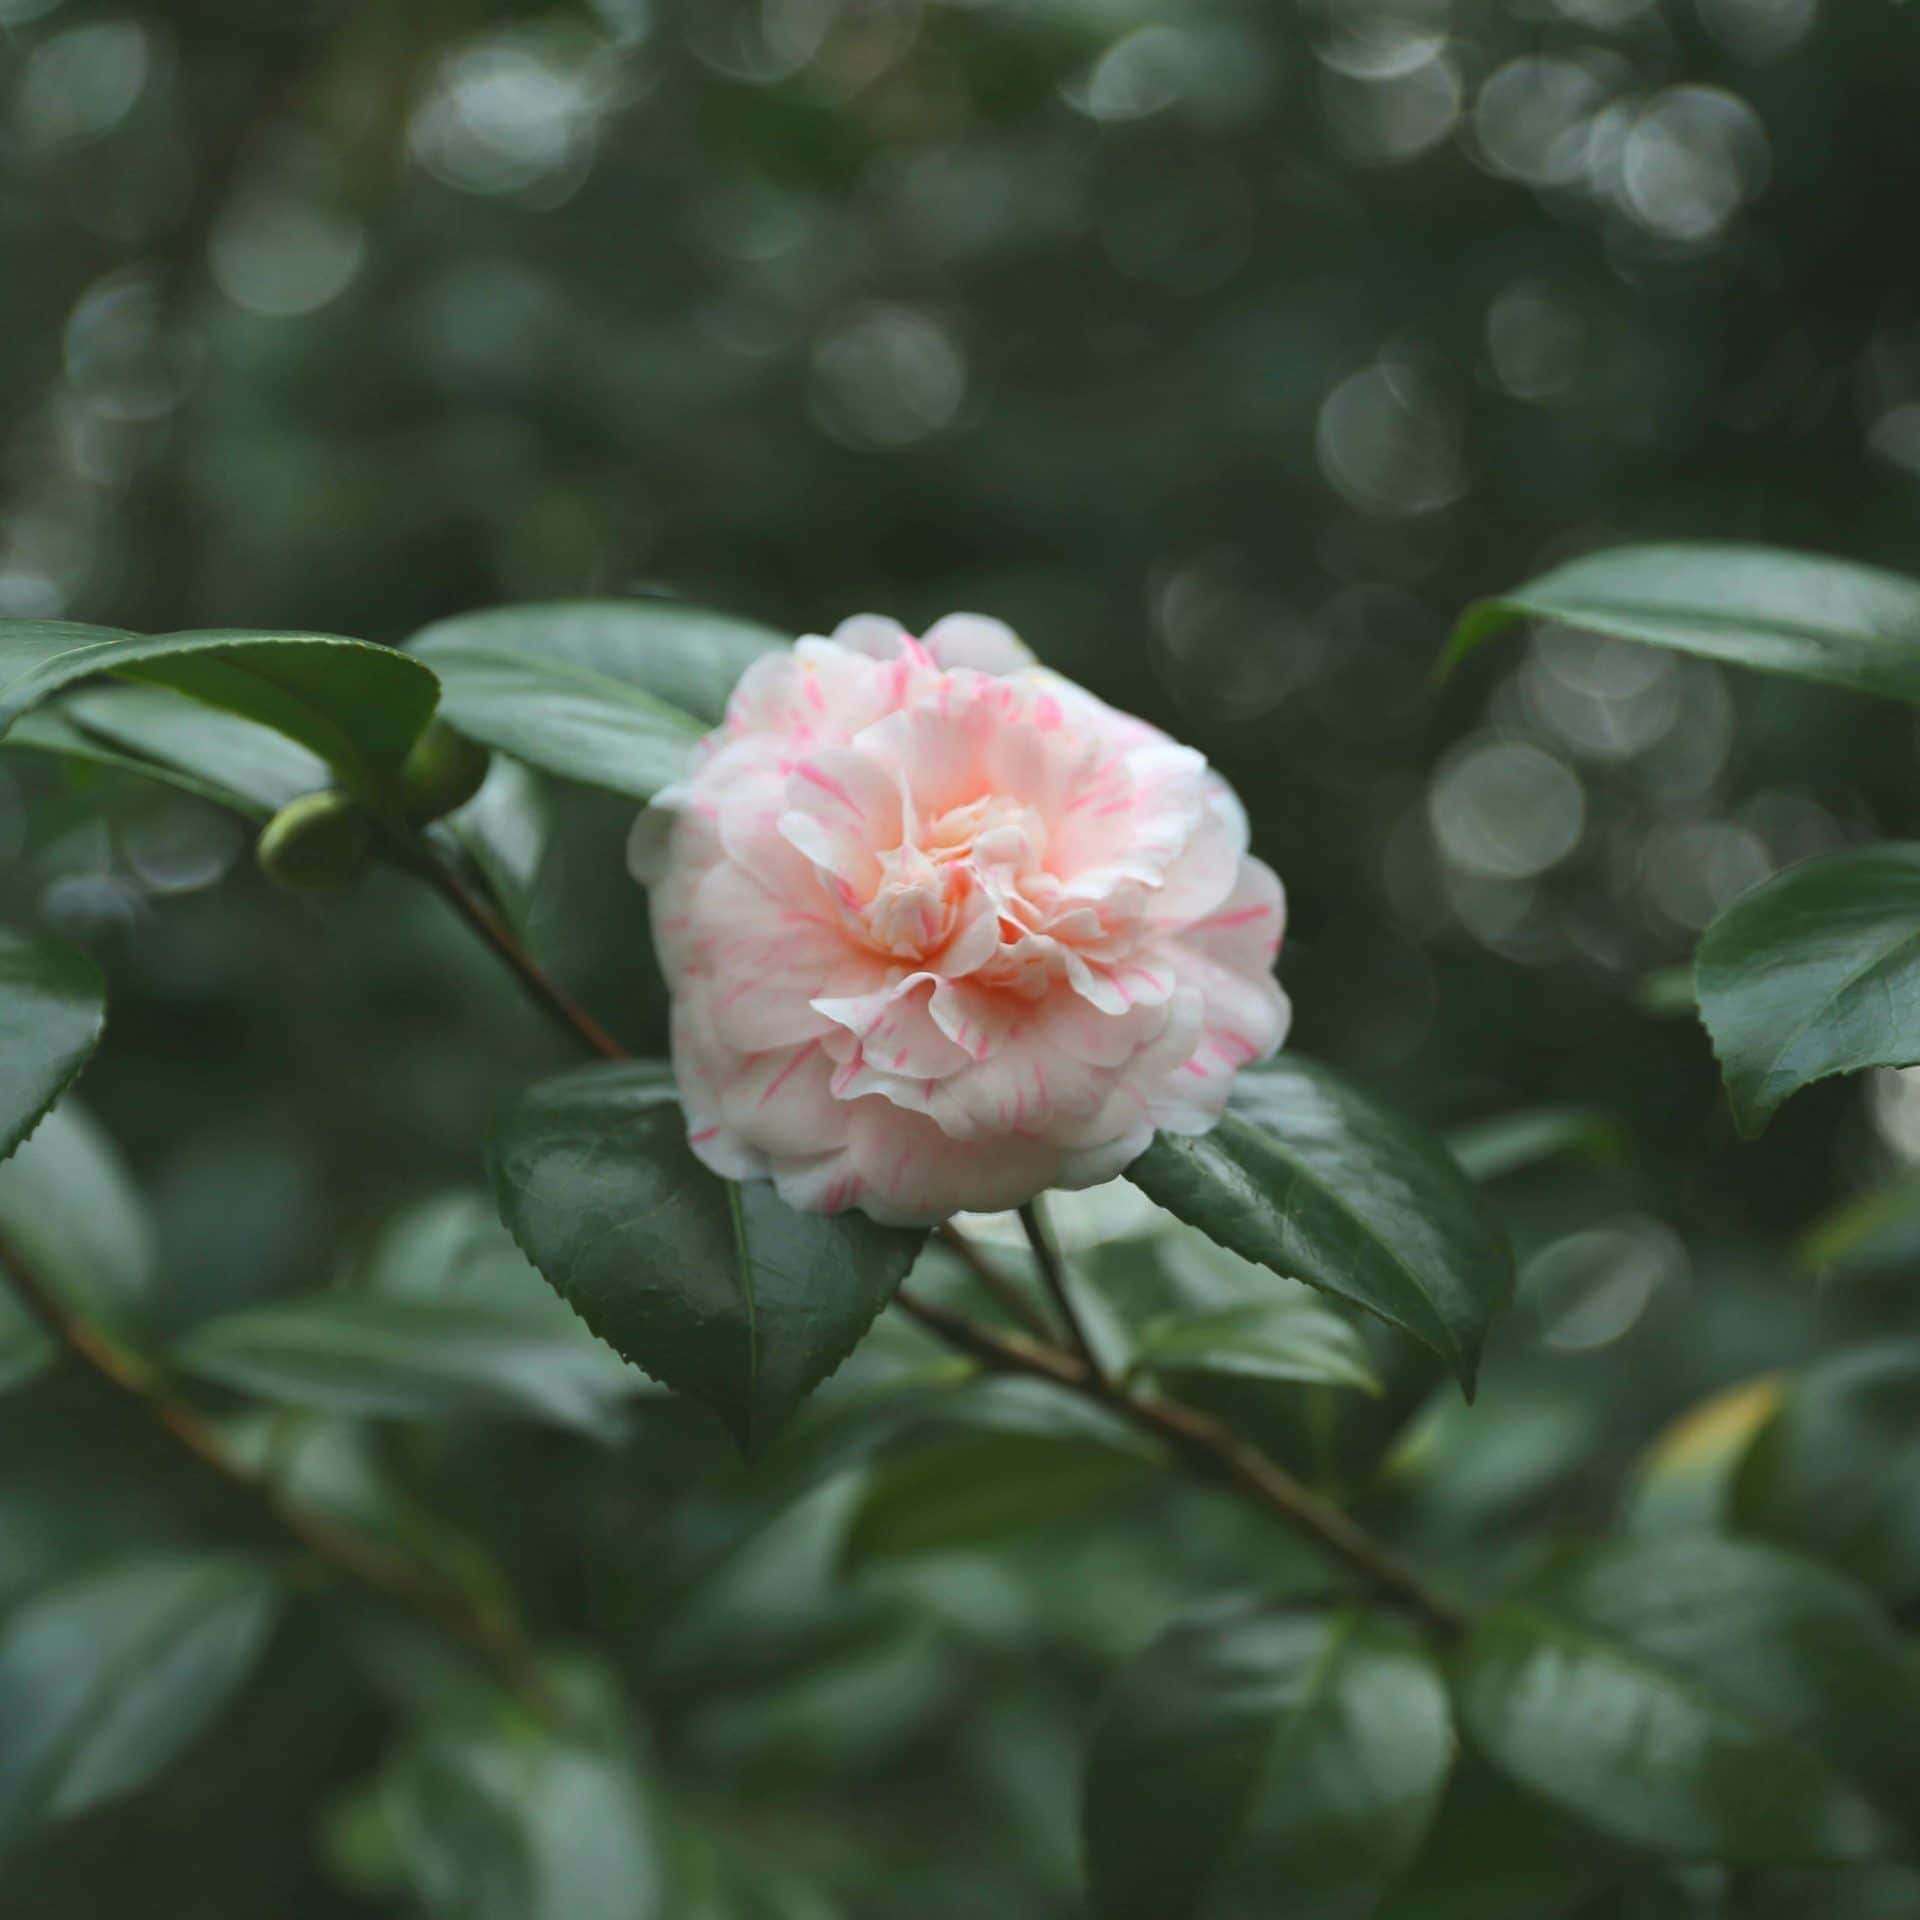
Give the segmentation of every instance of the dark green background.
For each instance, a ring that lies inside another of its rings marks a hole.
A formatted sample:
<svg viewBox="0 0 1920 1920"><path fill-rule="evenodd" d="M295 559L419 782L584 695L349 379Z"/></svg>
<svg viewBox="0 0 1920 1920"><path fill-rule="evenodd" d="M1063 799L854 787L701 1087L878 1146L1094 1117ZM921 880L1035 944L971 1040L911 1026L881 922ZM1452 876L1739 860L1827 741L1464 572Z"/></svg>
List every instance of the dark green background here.
<svg viewBox="0 0 1920 1920"><path fill-rule="evenodd" d="M1503 645L1436 690L1429 670L1458 608L1578 548L1625 536L1757 538L1920 570L1920 296L1914 265L1920 13L1876 0L1602 0L1390 5L1087 0L607 0L584 6L0 3L0 612L169 627L312 628L396 641L435 617L499 601L664 589L805 632L872 608L921 624L957 606L1003 615L1052 663L1205 749L1237 787L1290 894L1295 1041L1436 1124L1566 1101L1610 1110L1634 1143L1629 1165L1544 1171L1503 1187L1528 1266L1474 1412L1449 1405L1374 1517L1476 1585L1517 1541L1604 1524L1634 1457L1667 1418L1722 1384L1914 1321L1898 1268L1822 1288L1791 1256L1794 1237L1832 1203L1920 1158L1920 1099L1884 1082L1821 1086L1740 1146L1695 1024L1643 1011L1640 990L1740 888L1806 853L1915 829L1912 718L1904 709L1550 634ZM840 1583L813 1569L844 1512L806 1506L773 1537L765 1576L686 1605L684 1534L727 1454L715 1424L657 1409L617 1456L554 1437L401 1434L391 1447L415 1488L491 1541L550 1636L591 1638L626 1671L673 1789L724 1844L818 1889L768 1914L1072 1913L1074 1780L1097 1685L1186 1599L1283 1576L1233 1517L1163 1489L1001 1551ZM511 1091L566 1056L437 905L391 875L318 905L273 893L226 822L134 787L77 787L14 758L0 768L0 895L9 919L80 939L115 982L111 1038L83 1094L127 1150L156 1208L171 1324L327 1279L400 1203L477 1176L486 1121ZM72 1828L6 1868L10 1913L399 1914L376 1865L346 1872L339 1805L381 1754L390 1721L319 1631L281 1634L266 1681L156 1794ZM227 1523L95 1397L62 1380L5 1405L0 1451L1 1591L127 1540ZM536 924L543 952L630 1044L657 1050L665 1027L617 805L561 795ZM1571 1345L1570 1307L1645 1297L1603 1345Z"/></svg>

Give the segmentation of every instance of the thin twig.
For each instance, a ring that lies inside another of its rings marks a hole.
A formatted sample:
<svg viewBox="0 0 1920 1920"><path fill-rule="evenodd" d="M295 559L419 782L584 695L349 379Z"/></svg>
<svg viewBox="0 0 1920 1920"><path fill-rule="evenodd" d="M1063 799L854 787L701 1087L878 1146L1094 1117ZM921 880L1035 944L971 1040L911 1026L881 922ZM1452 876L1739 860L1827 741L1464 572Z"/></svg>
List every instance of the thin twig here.
<svg viewBox="0 0 1920 1920"><path fill-rule="evenodd" d="M1079 1357L989 1328L902 1289L894 1303L942 1342L966 1353L992 1371L1039 1378L1094 1401L1165 1442L1191 1466L1308 1537L1378 1593L1401 1602L1444 1638L1456 1637L1468 1624L1467 1617L1334 1505L1320 1497L1216 1419L1176 1401L1132 1393L1108 1384Z"/></svg>
<svg viewBox="0 0 1920 1920"><path fill-rule="evenodd" d="M1074 1391L1087 1391L1093 1384L1083 1362L1050 1342L1040 1343L989 1327L932 1300L915 1295L902 1286L894 1295L893 1302L943 1343L968 1355L992 1371L1027 1374Z"/></svg>
<svg viewBox="0 0 1920 1920"><path fill-rule="evenodd" d="M1047 1291L1067 1330L1072 1344L1095 1381L1105 1384L1105 1370L1071 1294L1066 1275L1057 1250L1040 1215L1037 1199L1020 1206L1019 1217Z"/></svg>
<svg viewBox="0 0 1920 1920"><path fill-rule="evenodd" d="M942 1243L962 1261L982 1287L1031 1334L1040 1341L1051 1343L1056 1336L1036 1304L965 1235L948 1223L936 1230Z"/></svg>
<svg viewBox="0 0 1920 1920"><path fill-rule="evenodd" d="M404 865L425 880L508 966L530 998L553 1017L590 1051L605 1059L617 1061L631 1058L626 1048L611 1036L540 967L494 910L468 889L443 860L421 845L399 841L396 848Z"/></svg>
<svg viewBox="0 0 1920 1920"><path fill-rule="evenodd" d="M291 1536L332 1570L430 1619L475 1655L499 1681L544 1719L558 1723L564 1713L540 1672L531 1646L512 1624L482 1611L417 1563L375 1539L313 1511L237 1459L208 1422L166 1392L160 1370L64 1306L11 1246L0 1240L0 1266L20 1300L58 1342L99 1377L136 1402L180 1446L232 1487L252 1497Z"/></svg>

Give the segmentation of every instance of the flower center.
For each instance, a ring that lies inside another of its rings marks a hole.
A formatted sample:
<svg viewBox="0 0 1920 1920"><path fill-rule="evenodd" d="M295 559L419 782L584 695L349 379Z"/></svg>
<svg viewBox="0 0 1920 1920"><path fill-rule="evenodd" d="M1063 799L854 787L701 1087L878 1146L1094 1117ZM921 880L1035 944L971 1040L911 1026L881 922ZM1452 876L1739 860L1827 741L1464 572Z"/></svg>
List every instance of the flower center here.
<svg viewBox="0 0 1920 1920"><path fill-rule="evenodd" d="M915 838L879 855L880 880L865 910L866 931L876 948L904 959L918 960L934 952L952 936L963 905L976 887L983 887L1001 911L1002 936L1011 940L1024 934L1020 879L1037 869L1047 841L1044 823L1032 808L996 795L988 795L942 814Z"/></svg>
<svg viewBox="0 0 1920 1920"><path fill-rule="evenodd" d="M904 958L919 958L936 948L951 931L954 906L967 881L962 869L941 867L915 846L904 845L880 855L881 880L866 910L866 927L876 947Z"/></svg>
<svg viewBox="0 0 1920 1920"><path fill-rule="evenodd" d="M981 869L1001 869L1016 877L1040 864L1048 840L1044 823L1034 808L998 795L990 794L944 813L930 825L923 837L927 854L938 861L969 861Z"/></svg>

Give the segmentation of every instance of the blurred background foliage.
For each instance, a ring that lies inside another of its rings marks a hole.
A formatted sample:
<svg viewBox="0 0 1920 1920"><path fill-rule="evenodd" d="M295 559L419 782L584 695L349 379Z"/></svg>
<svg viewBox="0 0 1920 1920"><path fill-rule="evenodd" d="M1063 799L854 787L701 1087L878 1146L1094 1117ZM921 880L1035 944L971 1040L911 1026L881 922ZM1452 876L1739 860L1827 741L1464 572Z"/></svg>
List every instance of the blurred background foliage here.
<svg viewBox="0 0 1920 1920"><path fill-rule="evenodd" d="M1326 1471L1471 1592L1538 1540L1713 1499L1687 1476L1770 1406L1766 1387L1718 1404L1651 1497L1638 1467L1656 1434L1709 1396L1913 1321L1909 1232L1803 1234L1920 1161L1920 1080L1892 1073L1817 1088L1742 1147L1672 967L1718 908L1785 863L1914 825L1913 722L1903 710L1549 629L1432 685L1441 636L1463 603L1608 537L1727 535L1920 568L1920 300L1912 248L1920 13L1870 0L607 0L589 4L0 0L0 610L158 629L245 624L399 640L434 617L499 601L663 590L806 631L870 607L919 623L959 606L1009 618L1051 663L1204 749L1236 786L1290 892L1295 1041L1443 1127L1559 1104L1608 1116L1575 1153L1503 1179L1524 1277L1472 1410L1414 1380ZM1193 1598L1316 1576L1203 1494L1090 1476L909 1553L846 1554L861 1481L792 1459L746 1476L705 1416L649 1398L613 1447L556 1430L316 1425L317 1472L441 1518L448 1552L502 1567L546 1640L594 1647L633 1703L660 1839L692 1916L1073 1913L1078 1755L1103 1676ZM116 1241L168 1329L405 1257L514 1264L467 1201L489 1115L562 1050L436 903L390 874L317 905L269 889L236 822L183 798L11 754L0 770L0 906L94 950L116 983L112 1037L83 1090L149 1210ZM8 1912L306 1916L534 1910L446 1904L405 1844L408 1806L476 1760L430 1714L396 1755L394 1726L444 1693L429 1650L313 1609L274 1641L264 1680L153 1793L70 1826L5 1866ZM231 1533L231 1518L100 1396L62 1374L8 1400L0 1427L0 1595L134 1543ZM659 1051L664 1017L617 803L558 791L542 798L531 919L539 949L630 1045ZM1590 1861L1500 1912L1662 1913L1727 1890ZM1081 1228L1117 1297L1170 1254L1106 1212ZM827 1399L929 1354L886 1328ZM1455 1851L1502 1824L1499 1800L1457 1809ZM604 1818L555 1780L552 1820ZM1898 1875L1873 1912L1916 1911Z"/></svg>

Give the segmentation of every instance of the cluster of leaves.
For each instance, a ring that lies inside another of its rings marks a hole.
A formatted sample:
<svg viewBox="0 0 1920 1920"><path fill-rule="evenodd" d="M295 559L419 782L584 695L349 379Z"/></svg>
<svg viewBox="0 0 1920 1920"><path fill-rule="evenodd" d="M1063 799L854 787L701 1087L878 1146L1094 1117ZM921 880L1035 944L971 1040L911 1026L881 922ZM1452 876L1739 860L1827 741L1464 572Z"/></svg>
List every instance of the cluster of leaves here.
<svg viewBox="0 0 1920 1920"><path fill-rule="evenodd" d="M1424 676L1454 608L1571 552L1676 528L1911 563L1920 357L1906 268L1915 8L1665 0L1390 6L1355 0L436 0L434 7L264 7L233 0L0 0L0 329L0 612L64 612L152 632L242 622L395 638L453 608L660 587L815 628L870 606L922 623L961 605L1003 614L1076 678L1202 749L1239 791L1293 902L1286 972L1304 1048L1447 1132L1517 1240L1521 1274L1468 1408L1414 1350L1322 1296L1276 1298L1138 1203L1117 1224L1051 1209L1114 1369L1211 1408L1474 1606L1525 1580L1547 1542L1653 1527L1758 1532L1866 1583L1911 1627L1912 1418L1901 1385L1920 1232L1911 1082L1883 1072L1815 1085L1740 1142L1702 1033L1637 994L1760 871L1911 831L1913 723L1902 702L1544 631L1436 701ZM624 1887L670 1853L677 1913L948 1919L1083 1912L1075 1783L1099 1692L1169 1621L1232 1590L1323 1598L1326 1576L1267 1523L1146 1462L1142 1436L1017 1382L973 1384L890 1311L751 1469L715 1420L624 1376L616 1421L287 1409L229 1441L499 1606L514 1595L539 1645L588 1646L649 1738L626 1759L671 1815L635 1825L626 1793L547 1792L529 1837L499 1783L553 1781L536 1723L491 1701L485 1761L388 1774L393 1752L476 1754L474 1701L434 1651L298 1573L245 1696L143 1791L17 1837L0 1867L0 1906L63 1920L146 1906L337 1920L461 1905L438 1860L485 1860L500 1905L533 1909L543 1867L620 1828ZM23 720L0 761L0 919L81 942L113 979L113 1042L0 1178L12 1236L127 1341L183 1352L219 1323L337 1300L526 1309L546 1292L469 1190L495 1109L568 1056L343 791L283 827L276 870L313 881L369 864L355 891L302 902L245 870L231 813L113 762L194 768L226 715L130 684L73 690ZM0 1406L0 1609L143 1553L286 1551L284 1534L53 1349L0 1283L0 1372L35 1370ZM1909 1868L1718 1869L1600 1840L1467 1756L1394 1915L1920 1914ZM427 830L606 1028L643 1055L664 1045L639 892L613 879L634 805L497 760L478 799ZM1481 785L1465 853L1436 821L1462 765L1555 774L1562 858ZM230 726L220 760L264 819L333 779L302 746ZM991 1317L995 1305L929 1247L908 1290ZM1777 1514L1757 1502L1802 1399L1813 1409ZM434 1784L484 1816L438 1847L421 1807ZM179 1363L180 1392L223 1418L235 1389ZM11 751L65 720L69 753ZM1660 998L1691 1013L1691 967Z"/></svg>
<svg viewBox="0 0 1920 1920"><path fill-rule="evenodd" d="M318 1567L380 1596L327 1600L319 1640L398 1699L402 1730L331 1827L334 1870L443 1914L810 1912L776 1869L742 1871L639 1743L618 1671L561 1655L528 1632L511 1578L461 1523L396 1484L370 1437L385 1422L456 1434L521 1421L609 1449L670 1409L634 1368L713 1412L753 1462L672 1513L662 1555L677 1593L680 1673L702 1670L696 1615L747 1603L755 1548L820 1499L845 1504L833 1560L841 1578L1002 1545L1120 1498L1161 1498L1171 1470L1250 1477L1320 1555L1245 1540L1194 1557L1204 1599L1109 1687L1085 1762L1083 1859L1096 1912L1228 1919L1284 1901L1307 1914L1551 1914L1634 1894L1692 1912L1734 1884L1787 1903L1811 1871L1826 1901L1904 1912L1920 1754L1920 1663L1896 1626L1920 1576L1909 1493L1920 1360L1883 1346L1709 1408L1650 1457L1624 1537L1509 1556L1441 1555L1443 1594L1342 1516L1351 1511L1421 1550L1422 1505L1471 1477L1431 1429L1440 1369L1468 1391L1513 1277L1504 1229L1476 1184L1612 1142L1586 1115L1530 1114L1445 1146L1328 1068L1290 1056L1245 1076L1226 1122L1201 1141L1160 1141L1130 1171L1133 1218L1065 1234L1087 1347L1080 1357L1001 1327L954 1247L850 1218L803 1217L695 1162L663 1067L612 1059L524 1090L498 1124L488 1172L509 1240L471 1197L398 1222L348 1284L159 1333L138 1208L109 1146L63 1096L101 1038L105 990L89 963L59 944L9 935L0 950L0 1247L17 1296L0 1326L0 1378L23 1387L69 1350L217 1470L279 1547L165 1545L21 1586L0 1622L0 1846L148 1784L224 1712ZM674 776L740 668L778 636L660 602L507 609L434 627L406 654L323 636L228 633L144 638L28 621L0 629L7 744L187 788L261 821L262 863L296 886L311 875L280 852L317 791L366 821L365 850L443 887L512 956L526 892L497 778L523 768L642 801ZM1462 647L1524 612L1884 691L1912 642L1920 588L1785 555L1692 549L1599 555L1467 618ZM1899 952L1876 873L1853 857L1786 876L1731 911L1703 948L1701 1003L1739 1103L1769 1031L1775 1101L1817 1072L1920 1058L1883 983L1873 1009L1845 985ZM419 770L432 726L505 757L476 793L465 775L430 794ZM911 1272L921 1326L971 1328L959 1365L875 1318ZM755 1623L779 1622L793 1562L771 1555ZM1781 916L1767 902L1813 875L1828 891ZM1757 913L1716 986L1707 957ZM428 1629L479 1663L480 1676L432 1649Z"/></svg>

